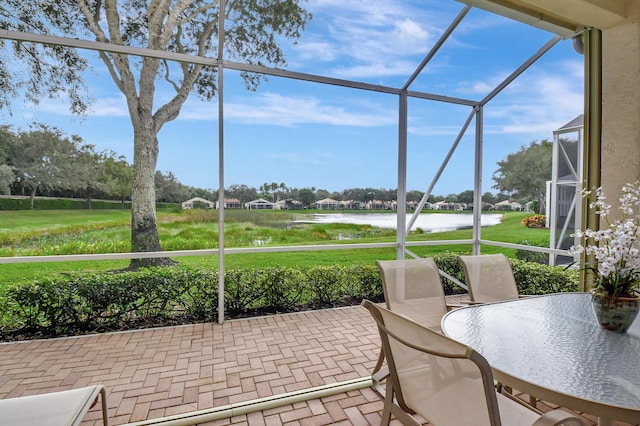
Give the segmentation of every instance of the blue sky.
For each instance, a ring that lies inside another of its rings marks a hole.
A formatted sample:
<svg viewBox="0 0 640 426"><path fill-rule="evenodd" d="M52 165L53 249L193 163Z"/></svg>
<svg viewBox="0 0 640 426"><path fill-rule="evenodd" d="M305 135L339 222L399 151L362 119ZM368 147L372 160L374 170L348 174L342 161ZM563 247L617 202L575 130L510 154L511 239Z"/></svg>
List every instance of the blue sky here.
<svg viewBox="0 0 640 426"><path fill-rule="evenodd" d="M246 92L237 72L225 70L225 185L244 184L258 188L264 183L281 182L291 187L313 187L334 191L356 187L397 188L398 98L390 95L271 77L254 92ZM310 0L303 4L314 16L296 46L283 41L290 70L395 87L402 86L464 5L454 0L417 1L395 0L366 1L340 0ZM485 107L483 191L493 191L491 177L497 167L496 162L533 141L551 140L553 131L583 112L583 57L575 52L569 39L558 44ZM554 35L474 8L410 89L479 101ZM36 107L15 101L11 115L1 110L3 122L25 129L33 120L55 126L70 134L77 134L100 150L112 150L132 161L133 135L124 100L94 53L86 52L95 67L86 80L96 100L88 117L71 117L63 100L44 100ZM179 118L165 125L159 135L160 147L158 170L173 172L181 183L196 187L218 189L219 183L217 100L206 104L193 96L184 106ZM425 191L471 110L467 107L411 98L409 104L408 169L407 188ZM474 122L432 193L442 195L473 189ZM162 88L157 97L167 99Z"/></svg>

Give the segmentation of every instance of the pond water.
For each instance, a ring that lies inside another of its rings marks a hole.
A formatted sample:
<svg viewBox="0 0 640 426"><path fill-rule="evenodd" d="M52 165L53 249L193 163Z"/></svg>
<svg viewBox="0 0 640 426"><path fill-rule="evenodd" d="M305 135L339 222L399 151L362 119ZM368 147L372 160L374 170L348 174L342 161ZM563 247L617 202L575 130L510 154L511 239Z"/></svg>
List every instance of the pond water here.
<svg viewBox="0 0 640 426"><path fill-rule="evenodd" d="M314 223L344 223L364 225L371 225L376 227L396 229L397 223L397 217L396 213L334 213L330 214L314 214L312 220L303 220L297 222ZM420 228L426 232L441 232L469 228L473 227L473 216L471 213L467 214L454 214L440 213L436 214L422 213L417 219L412 229ZM502 214L481 214L481 226L491 226L501 222ZM410 219L411 215L407 213L407 223Z"/></svg>

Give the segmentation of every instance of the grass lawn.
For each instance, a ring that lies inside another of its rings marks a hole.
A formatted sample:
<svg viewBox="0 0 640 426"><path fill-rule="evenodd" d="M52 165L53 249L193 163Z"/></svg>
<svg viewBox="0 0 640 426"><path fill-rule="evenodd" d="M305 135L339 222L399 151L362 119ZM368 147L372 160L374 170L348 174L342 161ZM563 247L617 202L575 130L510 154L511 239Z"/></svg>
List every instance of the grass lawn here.
<svg viewBox="0 0 640 426"><path fill-rule="evenodd" d="M130 251L129 238L130 211L114 210L12 211L0 211L0 256L126 252ZM377 228L366 225L336 224L291 224L293 219L299 219L302 212L229 210L225 212L225 234L227 247L252 247L255 240L265 241L270 246L321 244L395 242L395 230ZM225 255L225 267L229 269L277 266L305 268L318 265L372 264L378 259L391 259L395 257L395 249L347 249L337 251L231 254ZM181 213L158 211L158 227L162 246L166 251L193 249L216 248L218 240L217 211L195 210ZM110 261L52 262L0 265L0 292L8 285L41 276L78 271L122 269L129 264L126 260ZM515 243L526 241L533 245L548 246L549 230L525 228L520 222L528 213L510 212L503 215L502 223L482 229L482 239ZM472 229L433 233L412 232L407 241L422 241L472 239ZM410 247L412 251L422 256L446 252L471 252L471 245L439 245L424 247ZM182 264L218 268L218 256L195 256L176 258ZM484 246L483 253L501 252L513 257L513 250L489 246ZM338 241L338 236L351 238L347 241Z"/></svg>

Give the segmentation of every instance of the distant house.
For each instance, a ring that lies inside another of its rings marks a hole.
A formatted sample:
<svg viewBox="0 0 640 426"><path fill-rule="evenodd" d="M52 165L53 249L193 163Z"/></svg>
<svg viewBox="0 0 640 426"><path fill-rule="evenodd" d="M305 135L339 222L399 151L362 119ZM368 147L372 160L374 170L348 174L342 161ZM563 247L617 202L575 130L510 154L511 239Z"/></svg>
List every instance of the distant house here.
<svg viewBox="0 0 640 426"><path fill-rule="evenodd" d="M366 209L371 210L387 210L391 209L391 203L387 202L384 202L380 200L369 200L366 205Z"/></svg>
<svg viewBox="0 0 640 426"><path fill-rule="evenodd" d="M482 210L488 211L491 210L495 210L495 206L493 204L486 202L482 202ZM470 209L474 208L473 207L471 204Z"/></svg>
<svg viewBox="0 0 640 426"><path fill-rule="evenodd" d="M508 200L504 200L495 204L495 209L498 210L514 210L521 211L522 209L522 204L516 202L512 202Z"/></svg>
<svg viewBox="0 0 640 426"><path fill-rule="evenodd" d="M415 210L418 206L419 202L415 201L407 201L407 210ZM436 209L433 204L429 202L425 202L425 203L422 208L422 210L431 210ZM394 208L397 208L397 203L396 201L396 207Z"/></svg>
<svg viewBox="0 0 640 426"><path fill-rule="evenodd" d="M441 201L437 202L432 205L433 209L438 210L447 210L460 211L464 210L464 205L460 203L448 202L444 201Z"/></svg>
<svg viewBox="0 0 640 426"><path fill-rule="evenodd" d="M325 198L314 203L315 208L319 210L334 210L339 208L341 204L337 201L330 198Z"/></svg>
<svg viewBox="0 0 640 426"><path fill-rule="evenodd" d="M216 207L215 203L211 201L199 197L195 197L193 198L188 200L181 203L182 208L185 209L193 209L195 203L196 207L199 204L205 205L207 209L208 208L212 209Z"/></svg>
<svg viewBox="0 0 640 426"><path fill-rule="evenodd" d="M240 209L242 208L242 204L240 200L233 198L229 198L231 199L224 199L224 201L223 205L225 209ZM219 202L216 202L216 208L219 208Z"/></svg>
<svg viewBox="0 0 640 426"><path fill-rule="evenodd" d="M449 203L444 201L439 201L435 203L434 202L432 206L434 210L448 210L449 208Z"/></svg>
<svg viewBox="0 0 640 426"><path fill-rule="evenodd" d="M340 206L342 209L349 210L359 210L364 208L366 204L360 201L352 200L346 200L340 202Z"/></svg>
<svg viewBox="0 0 640 426"><path fill-rule="evenodd" d="M246 209L261 210L273 210L274 208L274 203L264 199L261 198L259 199L247 202L244 206Z"/></svg>
<svg viewBox="0 0 640 426"><path fill-rule="evenodd" d="M291 199L287 199L285 200L280 200L275 203L274 208L277 210L296 210L303 209L303 205L302 202L295 200Z"/></svg>

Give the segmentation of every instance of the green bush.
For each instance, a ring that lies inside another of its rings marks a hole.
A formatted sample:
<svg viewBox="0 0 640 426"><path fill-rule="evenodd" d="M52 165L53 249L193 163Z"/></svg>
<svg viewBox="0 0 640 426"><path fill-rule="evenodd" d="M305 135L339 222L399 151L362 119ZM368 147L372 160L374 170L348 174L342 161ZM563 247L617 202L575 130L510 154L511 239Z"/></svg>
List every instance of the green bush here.
<svg viewBox="0 0 640 426"><path fill-rule="evenodd" d="M531 250L515 249L515 255L516 259L525 261L530 262L534 262L544 264L548 264L549 256L548 254L541 252L529 251ZM528 240L518 241L519 244L532 246L545 247L549 246L548 240L547 242L542 241L538 242L529 242Z"/></svg>
<svg viewBox="0 0 640 426"><path fill-rule="evenodd" d="M463 283L465 282L464 275L464 271L459 263L457 259L457 253L446 253L433 256L433 258L439 269L448 274L459 281ZM448 295L466 293L466 290L462 288L453 282L441 276L441 280L443 284L445 294Z"/></svg>
<svg viewBox="0 0 640 426"><path fill-rule="evenodd" d="M88 209L88 203L86 199L71 199L45 198L37 197L34 201L34 210L49 210L72 209ZM27 210L31 209L31 200L28 198L0 198L0 210ZM124 208L129 209L131 206L131 202L127 200L124 204L116 201L112 202L108 201L92 200L91 205L91 209L117 209Z"/></svg>
<svg viewBox="0 0 640 426"><path fill-rule="evenodd" d="M13 322L13 327L34 330L43 326L56 329L62 324L75 322L75 316L73 312L77 299L73 293L72 288L67 281L58 282L52 279L46 278L39 281L21 284L8 289L5 301L6 307L3 313Z"/></svg>
<svg viewBox="0 0 640 426"><path fill-rule="evenodd" d="M345 293L348 283L350 277L345 267L337 266L319 266L307 270L307 279L308 287L312 294L312 303L320 307L325 306L330 306L338 302Z"/></svg>
<svg viewBox="0 0 640 426"><path fill-rule="evenodd" d="M261 271L261 286L263 290L263 296L265 307L278 312L291 312L301 305L305 304L309 300L310 295L306 285L306 279L301 271L291 268L273 267Z"/></svg>
<svg viewBox="0 0 640 426"><path fill-rule="evenodd" d="M31 201L27 198L22 199L6 198L0 198L0 210L26 210L31 208Z"/></svg>
<svg viewBox="0 0 640 426"><path fill-rule="evenodd" d="M528 262L515 259L510 259L514 276L518 289L521 294L530 295L544 294L562 292L571 292L578 291L578 272L574 270L568 270L563 267L557 266L551 266L540 264L533 262Z"/></svg>
<svg viewBox="0 0 640 426"><path fill-rule="evenodd" d="M195 270L190 268L180 267L177 272L182 280L181 287L183 291L178 300L177 305L182 311L186 317L198 321L213 320L217 317L218 311L218 276L217 271L211 270Z"/></svg>
<svg viewBox="0 0 640 426"><path fill-rule="evenodd" d="M509 259L510 261L516 283L521 294L533 295L560 292L565 292L578 291L578 275L576 271L571 270L567 270L563 267L554 267L529 261L525 261L517 259ZM462 282L465 283L465 278L464 271L457 259L457 254L453 253L446 253L448 254L434 256L434 260L440 269ZM446 295L464 293L465 291L458 286L447 279L442 278Z"/></svg>
<svg viewBox="0 0 640 426"><path fill-rule="evenodd" d="M99 331L135 328L189 321L216 321L218 312L218 273L214 270L177 266L108 273L76 273L48 277L15 285L9 288L0 301L0 339L7 340L19 335L38 336L56 336ZM225 308L227 315L233 317L358 303L364 298L382 302L383 294L380 273L375 265L351 266L317 266L306 270L277 267L258 270L225 270ZM578 278L576 271L516 260L511 260L515 279L522 294L539 294L577 290ZM464 273L453 252L433 257L440 268L464 283ZM462 289L447 280L442 279L446 294L460 293Z"/></svg>
<svg viewBox="0 0 640 426"><path fill-rule="evenodd" d="M89 209L87 199L72 199L36 197L34 201L34 210L50 210L73 209ZM31 202L30 198L6 198L2 197L0 200L0 210L27 210L31 209ZM126 201L123 203L118 201L91 200L91 209L131 209L131 201ZM178 212L182 211L181 205L174 203L156 203L156 209L166 209L174 212Z"/></svg>
<svg viewBox="0 0 640 426"><path fill-rule="evenodd" d="M242 269L244 270L229 270L225 271L224 287L225 299L225 308L228 313L234 315L245 313L252 309L258 308L259 303L262 299L264 288L260 285L261 279L261 275L259 270Z"/></svg>
<svg viewBox="0 0 640 426"><path fill-rule="evenodd" d="M361 266L353 266L346 268L346 272L349 277L346 290L348 296L357 301L364 299L368 299L374 301L379 301L383 300L383 294L382 283L379 269L374 265L363 265Z"/></svg>

